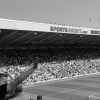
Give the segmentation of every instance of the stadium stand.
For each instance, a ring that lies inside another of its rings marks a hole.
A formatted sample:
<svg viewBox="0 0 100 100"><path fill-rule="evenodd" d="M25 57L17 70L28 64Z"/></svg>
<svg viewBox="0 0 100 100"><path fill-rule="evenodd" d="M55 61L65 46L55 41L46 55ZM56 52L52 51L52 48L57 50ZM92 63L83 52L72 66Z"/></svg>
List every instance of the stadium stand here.
<svg viewBox="0 0 100 100"><path fill-rule="evenodd" d="M40 62L39 61L38 69L23 82L23 85L31 85L37 83L53 80L57 79L68 78L74 77L80 75L84 75L99 72L100 70L99 65L100 67L99 50L94 49L97 51L95 53L94 50L87 50L87 53L86 51L77 49L76 51L70 51L69 53L68 49L64 49L60 50L62 52L59 52L59 48L58 50L52 49L50 50L51 52L50 52L47 50L46 52L42 50L42 54L31 49L28 54L26 50L21 50L21 53L20 50L4 50L2 51L1 49L1 57L0 55L1 66L0 71L3 72L6 70L13 76L11 77L16 77L21 74L22 71L25 71L29 69L32 65L35 57L37 57L38 58ZM41 48L39 51L41 52ZM53 51L52 55L51 54ZM18 56L13 56L16 55Z"/></svg>
<svg viewBox="0 0 100 100"><path fill-rule="evenodd" d="M100 72L100 44L99 39L100 41L99 34L100 29L93 29L87 28L77 27L62 25L57 25L42 23L34 23L21 21L17 21L4 19L0 19L0 68L0 72L4 72L7 71L10 73L13 78L15 78L23 72L21 71L25 71L32 67L34 63L34 58L38 58L39 62L38 67L33 74L32 74L22 83L23 87L28 87L33 85L36 84L53 81L64 79L70 79L76 77L74 78L81 76L89 75L93 73L97 73ZM8 84L10 80L8 76ZM34 99L29 99L32 100Z"/></svg>

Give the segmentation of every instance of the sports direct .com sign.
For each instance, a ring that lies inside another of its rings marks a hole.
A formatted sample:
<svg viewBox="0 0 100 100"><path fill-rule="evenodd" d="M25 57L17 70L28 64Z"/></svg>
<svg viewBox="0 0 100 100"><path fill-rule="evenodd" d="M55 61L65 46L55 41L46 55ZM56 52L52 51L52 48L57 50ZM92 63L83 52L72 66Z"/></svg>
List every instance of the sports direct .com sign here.
<svg viewBox="0 0 100 100"><path fill-rule="evenodd" d="M79 34L88 34L88 30L78 28L74 28L62 27L51 26L50 29L51 32L66 33L70 33Z"/></svg>
<svg viewBox="0 0 100 100"><path fill-rule="evenodd" d="M70 33L75 34L100 34L99 31L100 33L100 31L94 30L92 30L92 32L90 28L78 27L69 26L61 25L52 24L44 23L29 22L21 21L14 20L4 19L0 19L0 29L4 29L19 30L24 30L31 31L48 32L64 33L67 33L72 34Z"/></svg>

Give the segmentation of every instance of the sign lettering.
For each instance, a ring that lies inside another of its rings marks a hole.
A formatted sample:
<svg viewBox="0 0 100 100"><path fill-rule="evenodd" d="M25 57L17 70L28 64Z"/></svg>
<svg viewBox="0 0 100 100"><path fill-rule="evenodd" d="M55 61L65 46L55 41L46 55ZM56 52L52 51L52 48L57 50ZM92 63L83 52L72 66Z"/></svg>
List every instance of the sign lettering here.
<svg viewBox="0 0 100 100"><path fill-rule="evenodd" d="M50 29L50 31L59 32L67 32L67 28L59 27L55 27L51 26Z"/></svg>
<svg viewBox="0 0 100 100"><path fill-rule="evenodd" d="M100 31L95 30L91 30L91 34L100 34Z"/></svg>
<svg viewBox="0 0 100 100"><path fill-rule="evenodd" d="M51 26L50 29L50 31L55 32L68 33L81 34L82 33L83 34L87 34L88 32L88 31L76 28L70 28L60 27L56 26L58 27L54 26Z"/></svg>

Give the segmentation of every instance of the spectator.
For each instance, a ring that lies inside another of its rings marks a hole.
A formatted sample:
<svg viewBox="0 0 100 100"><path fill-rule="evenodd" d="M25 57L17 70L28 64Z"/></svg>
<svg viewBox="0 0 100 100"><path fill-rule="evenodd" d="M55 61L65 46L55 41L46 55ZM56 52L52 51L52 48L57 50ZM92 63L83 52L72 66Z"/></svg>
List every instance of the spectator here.
<svg viewBox="0 0 100 100"><path fill-rule="evenodd" d="M38 95L37 98L37 100L42 100L42 96L40 95Z"/></svg>
<svg viewBox="0 0 100 100"><path fill-rule="evenodd" d="M1 73L0 76L0 99L3 100L7 100L13 98L15 96L16 96L17 93L22 92L21 90L23 90L21 88L23 87L19 86L29 75L33 73L33 72L37 67L38 64L36 60L34 63L34 66L25 72L24 72L20 75L8 83L7 82L7 78L5 77L10 76L12 78L8 72L8 74L6 73Z"/></svg>

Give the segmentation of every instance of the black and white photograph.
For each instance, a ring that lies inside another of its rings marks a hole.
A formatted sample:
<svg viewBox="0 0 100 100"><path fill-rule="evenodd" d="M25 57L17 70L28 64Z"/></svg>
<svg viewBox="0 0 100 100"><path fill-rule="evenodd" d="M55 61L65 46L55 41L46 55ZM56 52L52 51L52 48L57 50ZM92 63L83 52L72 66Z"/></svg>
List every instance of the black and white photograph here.
<svg viewBox="0 0 100 100"><path fill-rule="evenodd" d="M100 0L0 0L0 100L100 100Z"/></svg>

